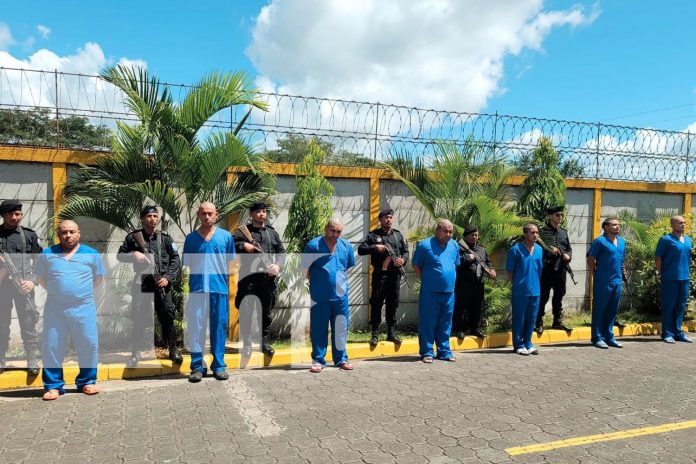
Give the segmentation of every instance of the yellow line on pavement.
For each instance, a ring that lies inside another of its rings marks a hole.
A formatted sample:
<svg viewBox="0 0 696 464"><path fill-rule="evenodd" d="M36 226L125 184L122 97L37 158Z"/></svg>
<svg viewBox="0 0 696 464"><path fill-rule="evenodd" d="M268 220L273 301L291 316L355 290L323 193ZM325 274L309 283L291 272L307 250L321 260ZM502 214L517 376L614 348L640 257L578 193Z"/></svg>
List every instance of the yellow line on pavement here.
<svg viewBox="0 0 696 464"><path fill-rule="evenodd" d="M682 422L672 423L654 426L639 428L616 432L591 435L525 446L509 448L505 450L511 456L547 451L561 448L584 445L598 442L628 439L640 436L687 429L696 427L696 420Z"/></svg>

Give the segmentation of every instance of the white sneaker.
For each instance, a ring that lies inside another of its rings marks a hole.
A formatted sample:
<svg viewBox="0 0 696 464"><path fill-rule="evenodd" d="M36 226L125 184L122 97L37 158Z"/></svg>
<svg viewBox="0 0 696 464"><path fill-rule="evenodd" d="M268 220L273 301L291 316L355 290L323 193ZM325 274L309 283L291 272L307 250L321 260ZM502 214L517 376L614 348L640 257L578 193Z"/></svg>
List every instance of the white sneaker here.
<svg viewBox="0 0 696 464"><path fill-rule="evenodd" d="M539 350L535 347L531 347L533 348L528 349L529 354L532 355L537 355L539 354Z"/></svg>
<svg viewBox="0 0 696 464"><path fill-rule="evenodd" d="M530 355L530 353L527 349L523 347L524 348L519 348L515 350L515 353L519 355L528 356Z"/></svg>

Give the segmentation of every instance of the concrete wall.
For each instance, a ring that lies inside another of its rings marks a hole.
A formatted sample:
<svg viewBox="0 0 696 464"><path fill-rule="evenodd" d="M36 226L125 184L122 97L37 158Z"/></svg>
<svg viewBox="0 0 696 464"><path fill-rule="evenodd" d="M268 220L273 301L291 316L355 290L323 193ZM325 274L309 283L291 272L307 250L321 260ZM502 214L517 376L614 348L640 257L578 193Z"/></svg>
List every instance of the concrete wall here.
<svg viewBox="0 0 696 464"><path fill-rule="evenodd" d="M564 303L567 310L576 312L587 307L588 301L587 291L589 281L585 256L588 246L592 239L592 213L593 191L568 189L566 195L567 208L566 213L566 223L573 253L570 266L574 273L578 285L574 285L568 275L567 282L567 291ZM549 301L547 310L549 314L551 304Z"/></svg>
<svg viewBox="0 0 696 464"><path fill-rule="evenodd" d="M602 219L611 216L619 215L619 211L626 210L636 215L641 222L648 222L652 220L657 216L670 216L681 212L683 205L683 195L637 192L604 191L602 195L602 204L601 215Z"/></svg>
<svg viewBox="0 0 696 464"><path fill-rule="evenodd" d="M26 216L23 224L36 230L46 245L48 219L53 212L51 163L0 162L0 199L19 198L25 205ZM106 253L105 260L111 278L101 296L100 313L106 324L118 331L128 331L130 322L124 317L130 298L124 285L130 277L129 266L119 265L114 254L126 234L98 221L81 218L82 241ZM568 189L567 194L567 224L574 253L572 265L578 283L575 287L569 282L565 305L571 312L587 307L587 277L585 255L589 243L592 239L592 219L593 189ZM331 203L335 213L341 215L345 223L344 237L356 247L369 230L370 180L364 179L328 178L335 189ZM602 219L623 209L634 211L641 220L647 221L659 214L676 214L683 206L683 194L653 193L608 190L603 192L601 213ZM404 185L397 181L382 179L380 183L379 208L392 207L395 211L395 226L407 237L420 226L432 223L426 212ZM350 273L351 327L367 328L369 291L368 278L369 263L367 257L357 257L357 265ZM279 175L277 179L278 194L274 197L278 210L271 222L282 236L288 221L288 211L295 189L295 176ZM306 314L308 302L295 302L290 294L280 297L273 328L277 331L286 332L290 324L299 320L296 312L289 307L299 307ZM400 323L414 325L417 320L417 294L409 292L404 283L398 316ZM19 341L19 329L13 316L12 329L12 342L15 346ZM182 246L184 237L174 234L175 240ZM37 300L40 306L45 297L39 290ZM68 176L75 174L75 165L68 168ZM407 269L411 279L415 281L410 264ZM410 242L409 247L412 253L414 244ZM691 209L696 215L696 205Z"/></svg>

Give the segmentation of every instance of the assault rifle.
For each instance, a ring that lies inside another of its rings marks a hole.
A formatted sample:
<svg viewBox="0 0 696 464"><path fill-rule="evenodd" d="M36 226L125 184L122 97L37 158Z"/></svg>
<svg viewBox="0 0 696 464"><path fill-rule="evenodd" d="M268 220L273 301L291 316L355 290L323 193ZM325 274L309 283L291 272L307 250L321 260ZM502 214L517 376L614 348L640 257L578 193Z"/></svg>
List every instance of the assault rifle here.
<svg viewBox="0 0 696 464"><path fill-rule="evenodd" d="M575 278L574 273L569 264L570 263L563 261L562 255L557 257L554 266L554 270L557 271L559 270L561 265L563 265L566 271L569 275L574 285L577 285L577 282ZM550 248L542 239L538 239L537 242L542 248L544 251L553 256L555 256Z"/></svg>
<svg viewBox="0 0 696 464"><path fill-rule="evenodd" d="M165 294L164 288L158 286L158 280L161 275L158 271L156 263L154 258L146 246L143 234L141 231L133 232L133 237L137 244L141 249L143 254L145 254L149 269L149 273L153 276L155 287L163 298ZM158 253L161 253L161 250L158 250Z"/></svg>
<svg viewBox="0 0 696 464"><path fill-rule="evenodd" d="M396 253L389 243L385 241L384 245L387 251L389 256L394 263L395 267L398 269L406 284L409 289L412 287L408 279L404 266L396 266L395 260L402 257Z"/></svg>
<svg viewBox="0 0 696 464"><path fill-rule="evenodd" d="M263 248L259 242L253 238L247 226L244 224L238 227L238 228L249 243L260 253L260 257L262 262L267 271L270 267L270 266L276 264L273 256L263 250ZM274 279L278 276L267 274Z"/></svg>
<svg viewBox="0 0 696 464"><path fill-rule="evenodd" d="M492 277L493 269L486 264L469 246L463 239L458 239L457 244L466 252L474 256L475 260L484 270L488 275Z"/></svg>
<svg viewBox="0 0 696 464"><path fill-rule="evenodd" d="M21 293L21 282L25 280L23 275L13 262L9 253L3 249L0 249L0 255L5 268L8 274L7 278L11 281L17 290ZM33 312L37 311L33 301L29 294L26 294L25 296L27 300L27 307Z"/></svg>

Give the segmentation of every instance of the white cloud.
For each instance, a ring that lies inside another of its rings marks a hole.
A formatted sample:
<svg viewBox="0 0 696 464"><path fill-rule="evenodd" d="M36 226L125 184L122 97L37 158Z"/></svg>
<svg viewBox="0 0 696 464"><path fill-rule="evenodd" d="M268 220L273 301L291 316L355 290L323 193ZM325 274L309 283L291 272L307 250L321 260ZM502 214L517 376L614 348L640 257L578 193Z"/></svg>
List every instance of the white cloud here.
<svg viewBox="0 0 696 464"><path fill-rule="evenodd" d="M8 49L10 45L14 44L14 40L12 36L10 28L5 24L0 22L0 50L4 50Z"/></svg>
<svg viewBox="0 0 696 464"><path fill-rule="evenodd" d="M119 59L118 63L116 64L127 67L141 68L146 69L147 67L147 63L145 60L139 59L129 59L124 57L124 58Z"/></svg>
<svg viewBox="0 0 696 464"><path fill-rule="evenodd" d="M50 35L52 31L49 27L48 27L44 25L40 24L36 26L36 29L40 35L43 39L47 39Z"/></svg>
<svg viewBox="0 0 696 464"><path fill-rule="evenodd" d="M62 112L66 114L77 114L86 116L111 125L114 121L109 118L109 113L126 111L123 106L123 96L116 88L94 77L104 68L115 63L147 67L147 62L137 59L121 58L117 60L107 57L99 44L90 41L72 54L61 56L48 49L40 49L24 59L18 58L6 51L0 51L0 69L0 80L3 84L0 88L0 107L13 107L13 106L54 108L57 99ZM56 86L59 94L56 99ZM105 115L106 119L98 118ZM53 71L58 71L57 77Z"/></svg>
<svg viewBox="0 0 696 464"><path fill-rule="evenodd" d="M426 0L415 2L402 0L302 1L275 0L261 9L252 32L253 39L247 53L260 74L259 82L267 89L285 93L380 102L422 107L476 112L485 108L490 97L501 91L500 82L504 73L505 56L518 54L525 49L539 50L550 31L559 27L578 27L592 23L599 13L578 7L560 11L544 11L542 0L513 0L492 2L488 0Z"/></svg>

